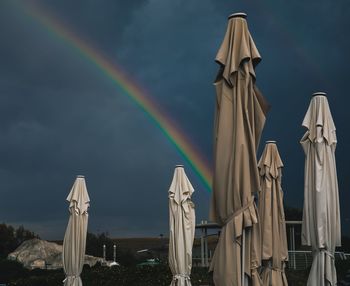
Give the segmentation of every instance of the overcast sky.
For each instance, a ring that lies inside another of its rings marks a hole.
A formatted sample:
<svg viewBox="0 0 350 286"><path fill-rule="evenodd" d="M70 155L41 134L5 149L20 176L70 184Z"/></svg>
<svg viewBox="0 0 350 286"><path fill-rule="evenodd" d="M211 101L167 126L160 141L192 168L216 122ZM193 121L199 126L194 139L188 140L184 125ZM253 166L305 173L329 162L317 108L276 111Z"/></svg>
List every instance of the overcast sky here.
<svg viewBox="0 0 350 286"><path fill-rule="evenodd" d="M197 147L202 156L212 162L212 135L215 92L212 84L218 68L214 60L226 30L227 16L233 12L242 11L247 12L250 31L263 59L257 68L257 84L272 106L266 122L261 145L268 139L276 139L284 165L283 187L286 205L302 208L304 157L299 141L304 132L301 123L313 92L321 90L327 92L338 134L337 161L343 232L350 234L350 209L345 202L350 202L349 185L350 138L349 85L350 41L348 29L350 25L350 4L348 0L241 1L205 0L167 0L99 1L95 0L57 1L4 1L0 1L0 221L16 225L22 224L47 239L62 239L68 219L68 205L65 200L77 174L85 175L91 200L89 230L93 232L108 231L113 237L154 236L168 232L168 213L167 192L172 178L174 165L185 162L174 146L142 110L97 68L68 43L52 33L36 18L27 13L34 3L56 19L80 38L123 69L131 79L146 91ZM185 169L195 188L194 200L196 204L197 221L207 218L210 194L190 167L185 164Z"/></svg>

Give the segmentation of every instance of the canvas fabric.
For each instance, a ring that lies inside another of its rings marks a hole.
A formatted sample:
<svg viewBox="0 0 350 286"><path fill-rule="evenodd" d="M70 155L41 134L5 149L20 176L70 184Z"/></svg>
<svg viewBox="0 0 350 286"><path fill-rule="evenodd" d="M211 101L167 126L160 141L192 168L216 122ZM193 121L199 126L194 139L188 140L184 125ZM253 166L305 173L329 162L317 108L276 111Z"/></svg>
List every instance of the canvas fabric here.
<svg viewBox="0 0 350 286"><path fill-rule="evenodd" d="M169 253L168 258L169 264L173 277L170 286L191 286L191 282L190 277L192 265L192 250L195 233L195 210L194 205L191 199L194 190L189 180L186 175L183 167L177 167L174 172L173 179L169 191Z"/></svg>
<svg viewBox="0 0 350 286"><path fill-rule="evenodd" d="M328 101L326 96L314 96L311 101L309 107L302 124L307 130L300 142L303 148L305 155L305 173L304 196L304 203L302 227L302 244L311 246L313 251L313 261L308 279L307 286L335 286L337 283L337 278L334 260L334 254L336 246L341 246L341 232L339 200L335 153L337 141L336 130L329 107Z"/></svg>
<svg viewBox="0 0 350 286"><path fill-rule="evenodd" d="M280 157L276 143L269 142L265 146L264 150L258 164L260 175L261 190L259 194L259 199L258 203L261 229L261 257L263 261L262 266L262 273L261 275L264 286L287 286L288 284L285 273L285 265L288 260L288 251L284 210L283 203L283 193L281 185L283 163Z"/></svg>
<svg viewBox="0 0 350 286"><path fill-rule="evenodd" d="M69 202L69 209L70 215L63 242L63 251L62 256L63 262L63 266L66 277L64 281L64 286L83 286L80 276L83 268L85 255L86 240L88 221L88 211L90 200L87 190L85 180L83 177L78 177L75 182L67 198Z"/></svg>
<svg viewBox="0 0 350 286"><path fill-rule="evenodd" d="M227 31L216 57L216 61L220 67L215 83L216 93L216 99L214 131L214 163L213 192L209 217L211 221L216 222L222 227L218 243L212 258L210 269L213 273L214 283L218 286L241 286L241 255L242 234L245 230L245 261L244 270L250 281L250 285L256 286L261 285L258 269L261 259L259 224L258 226L259 217L253 196L260 188L256 153L260 138L265 122L268 105L255 83L255 66L262 60L249 32L246 19L240 18L230 18L228 22Z"/></svg>

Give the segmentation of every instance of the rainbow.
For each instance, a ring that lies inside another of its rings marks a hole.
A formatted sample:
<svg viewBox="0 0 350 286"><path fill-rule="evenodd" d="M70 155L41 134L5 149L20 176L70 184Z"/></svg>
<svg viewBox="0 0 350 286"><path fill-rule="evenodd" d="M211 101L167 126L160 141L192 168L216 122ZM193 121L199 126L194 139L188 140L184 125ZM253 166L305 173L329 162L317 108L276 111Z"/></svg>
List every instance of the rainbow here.
<svg viewBox="0 0 350 286"><path fill-rule="evenodd" d="M176 148L185 160L191 167L209 192L211 191L212 173L208 163L196 148L185 135L157 105L155 101L143 90L123 72L121 67L117 64L110 61L100 52L89 45L81 39L69 29L67 28L54 17L37 5L32 4L26 7L26 11L29 15L40 23L51 33L58 37L77 51L82 56L90 62L101 72L112 81L135 103L139 106L163 133Z"/></svg>

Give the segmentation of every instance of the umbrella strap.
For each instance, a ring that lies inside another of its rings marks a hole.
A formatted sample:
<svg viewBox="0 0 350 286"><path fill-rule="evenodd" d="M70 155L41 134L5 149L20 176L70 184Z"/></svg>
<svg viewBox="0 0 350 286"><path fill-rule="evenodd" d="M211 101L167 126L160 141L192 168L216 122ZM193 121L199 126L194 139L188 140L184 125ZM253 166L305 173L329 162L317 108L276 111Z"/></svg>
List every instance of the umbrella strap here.
<svg viewBox="0 0 350 286"><path fill-rule="evenodd" d="M184 278L186 280L190 281L190 276L187 274L176 274L173 276L173 280L176 281L182 279L180 278Z"/></svg>
<svg viewBox="0 0 350 286"><path fill-rule="evenodd" d="M317 252L324 253L330 257L330 258L334 260L335 259L334 254L325 249L321 249Z"/></svg>
<svg viewBox="0 0 350 286"><path fill-rule="evenodd" d="M65 282L70 279L77 279L81 276L77 275L67 275L65 279L62 281Z"/></svg>
<svg viewBox="0 0 350 286"><path fill-rule="evenodd" d="M267 268L271 270L283 273L285 272L284 269L282 269L274 267L267 266L264 268Z"/></svg>
<svg viewBox="0 0 350 286"><path fill-rule="evenodd" d="M221 225L225 225L229 222L235 217L242 213L253 205L254 201L253 197L247 204L240 209L235 212L228 217L227 219L223 220L223 224Z"/></svg>

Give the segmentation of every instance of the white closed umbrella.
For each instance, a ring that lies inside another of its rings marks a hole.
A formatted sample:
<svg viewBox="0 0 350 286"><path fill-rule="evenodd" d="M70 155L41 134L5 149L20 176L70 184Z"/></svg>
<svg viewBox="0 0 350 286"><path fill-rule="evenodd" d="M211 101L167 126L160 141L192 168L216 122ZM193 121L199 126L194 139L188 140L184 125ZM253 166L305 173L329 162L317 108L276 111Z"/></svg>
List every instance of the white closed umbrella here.
<svg viewBox="0 0 350 286"><path fill-rule="evenodd" d="M304 203L302 229L302 244L311 246L313 251L313 261L307 284L309 286L335 286L337 282L336 272L334 260L334 254L336 246L341 246L340 214L337 177L336 168L335 151L337 142L336 130L325 93L319 92L314 94L302 124L302 125L308 129L300 141L305 153L305 170Z"/></svg>
<svg viewBox="0 0 350 286"><path fill-rule="evenodd" d="M83 267L85 254L88 219L88 210L90 201L86 186L85 180L83 176L78 176L75 181L73 186L67 198L69 205L70 216L64 238L63 247L63 253L62 255L64 271L66 275L64 282L64 286L83 286L80 276Z"/></svg>
<svg viewBox="0 0 350 286"><path fill-rule="evenodd" d="M170 285L173 286L190 286L191 284L190 277L192 265L192 252L195 230L195 212L194 205L191 200L194 190L190 182L185 173L183 166L180 165L175 168L173 179L169 191L169 225L170 229L169 238L169 265L173 275L173 279Z"/></svg>

